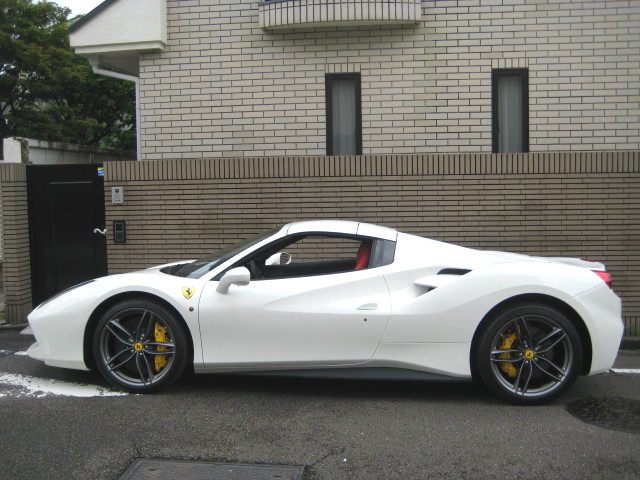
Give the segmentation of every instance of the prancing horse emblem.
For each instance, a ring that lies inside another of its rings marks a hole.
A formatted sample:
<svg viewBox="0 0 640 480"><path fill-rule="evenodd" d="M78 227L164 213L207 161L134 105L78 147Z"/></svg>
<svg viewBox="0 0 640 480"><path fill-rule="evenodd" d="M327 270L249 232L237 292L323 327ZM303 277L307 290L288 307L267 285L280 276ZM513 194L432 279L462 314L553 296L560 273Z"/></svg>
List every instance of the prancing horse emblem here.
<svg viewBox="0 0 640 480"><path fill-rule="evenodd" d="M182 293L185 298L186 299L190 299L193 295L195 293L195 289L190 287L183 287L182 289Z"/></svg>

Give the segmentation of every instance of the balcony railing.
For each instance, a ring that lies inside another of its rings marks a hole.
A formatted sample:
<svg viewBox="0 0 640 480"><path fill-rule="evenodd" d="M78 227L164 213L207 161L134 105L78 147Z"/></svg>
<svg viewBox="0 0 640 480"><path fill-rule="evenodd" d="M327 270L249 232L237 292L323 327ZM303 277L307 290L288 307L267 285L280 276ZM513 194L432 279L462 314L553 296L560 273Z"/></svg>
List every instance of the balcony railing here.
<svg viewBox="0 0 640 480"><path fill-rule="evenodd" d="M260 3L259 8L259 15L260 27L266 30L332 26L385 25L383 24L402 25L415 25L421 20L421 1L417 0L268 0Z"/></svg>

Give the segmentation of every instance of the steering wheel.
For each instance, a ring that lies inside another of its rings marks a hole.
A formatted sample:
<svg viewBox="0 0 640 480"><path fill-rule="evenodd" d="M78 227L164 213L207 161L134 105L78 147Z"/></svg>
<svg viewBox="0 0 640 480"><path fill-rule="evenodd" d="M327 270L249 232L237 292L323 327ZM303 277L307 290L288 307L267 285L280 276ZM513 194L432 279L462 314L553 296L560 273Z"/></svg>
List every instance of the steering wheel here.
<svg viewBox="0 0 640 480"><path fill-rule="evenodd" d="M251 279L259 279L266 278L264 266L256 259L249 262L247 266L250 272Z"/></svg>

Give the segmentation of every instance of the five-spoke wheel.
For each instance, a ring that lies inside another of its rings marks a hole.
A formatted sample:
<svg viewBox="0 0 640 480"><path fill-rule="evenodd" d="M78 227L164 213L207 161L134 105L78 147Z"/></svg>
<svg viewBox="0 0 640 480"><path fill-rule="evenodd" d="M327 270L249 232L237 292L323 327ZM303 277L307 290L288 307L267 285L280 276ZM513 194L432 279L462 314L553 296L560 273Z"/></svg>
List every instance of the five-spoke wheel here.
<svg viewBox="0 0 640 480"><path fill-rule="evenodd" d="M175 381L182 373L187 363L188 351L188 343L181 323L177 321L173 313L160 304L144 299L135 299L122 302L109 309L101 318L97 324L93 339L93 353L98 368L106 379L118 386L131 391L144 392L153 391L167 386Z"/></svg>
<svg viewBox="0 0 640 480"><path fill-rule="evenodd" d="M575 380L580 371L582 359L582 344L575 327L562 312L543 304L523 304L504 309L492 318L480 332L474 352L474 360L477 373L485 385L499 396L514 403L525 404L540 404L551 400L562 394Z"/></svg>

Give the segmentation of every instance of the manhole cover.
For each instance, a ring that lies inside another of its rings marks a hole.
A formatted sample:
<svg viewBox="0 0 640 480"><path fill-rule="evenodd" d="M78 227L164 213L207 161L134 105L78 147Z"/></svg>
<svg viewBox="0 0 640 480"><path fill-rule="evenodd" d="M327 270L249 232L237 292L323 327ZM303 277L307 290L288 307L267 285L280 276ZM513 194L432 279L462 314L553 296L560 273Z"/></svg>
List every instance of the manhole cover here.
<svg viewBox="0 0 640 480"><path fill-rule="evenodd" d="M303 466L258 465L244 464L220 463L160 460L138 459L133 462L119 480L159 480L171 479L200 480L302 480Z"/></svg>
<svg viewBox="0 0 640 480"><path fill-rule="evenodd" d="M636 400L621 399L591 398L573 402L566 407L570 413L584 422L607 429L622 431L632 433L640 433L640 401Z"/></svg>

